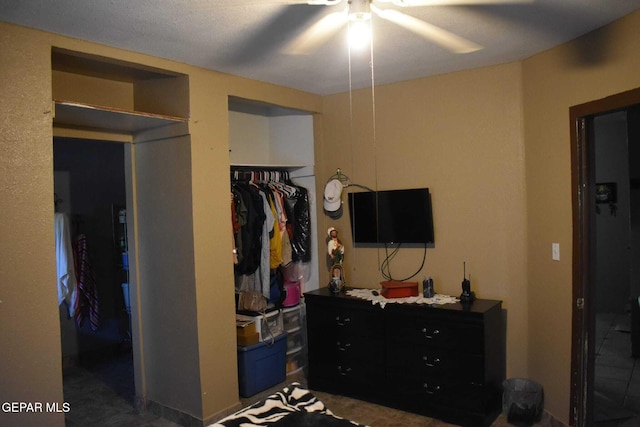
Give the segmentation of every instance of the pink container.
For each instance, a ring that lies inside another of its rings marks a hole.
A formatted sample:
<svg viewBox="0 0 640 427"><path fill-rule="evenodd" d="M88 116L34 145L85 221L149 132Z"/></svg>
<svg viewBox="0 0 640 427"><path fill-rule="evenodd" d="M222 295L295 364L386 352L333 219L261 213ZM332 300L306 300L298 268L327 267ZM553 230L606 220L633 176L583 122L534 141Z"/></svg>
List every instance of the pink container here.
<svg viewBox="0 0 640 427"><path fill-rule="evenodd" d="M286 297L283 303L283 307L290 307L299 304L301 296L301 291L300 282L296 281L285 281L284 286L286 293Z"/></svg>

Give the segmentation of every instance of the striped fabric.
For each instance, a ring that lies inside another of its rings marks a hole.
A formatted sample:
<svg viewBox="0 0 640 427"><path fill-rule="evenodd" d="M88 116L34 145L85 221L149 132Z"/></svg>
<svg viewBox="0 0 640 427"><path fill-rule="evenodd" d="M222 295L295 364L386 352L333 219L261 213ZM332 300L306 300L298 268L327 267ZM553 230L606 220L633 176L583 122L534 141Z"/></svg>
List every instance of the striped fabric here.
<svg viewBox="0 0 640 427"><path fill-rule="evenodd" d="M89 318L90 326L93 331L97 330L99 326L99 305L95 275L90 263L86 235L79 233L74 242L74 257L77 280L78 297L76 299L76 304L75 317L77 326L80 327L87 316Z"/></svg>
<svg viewBox="0 0 640 427"><path fill-rule="evenodd" d="M309 391L300 387L300 383L293 383L278 392L273 394L264 400L241 410L211 425L210 427L252 427L267 426L290 427L349 427L360 426L360 424L335 416L328 408Z"/></svg>

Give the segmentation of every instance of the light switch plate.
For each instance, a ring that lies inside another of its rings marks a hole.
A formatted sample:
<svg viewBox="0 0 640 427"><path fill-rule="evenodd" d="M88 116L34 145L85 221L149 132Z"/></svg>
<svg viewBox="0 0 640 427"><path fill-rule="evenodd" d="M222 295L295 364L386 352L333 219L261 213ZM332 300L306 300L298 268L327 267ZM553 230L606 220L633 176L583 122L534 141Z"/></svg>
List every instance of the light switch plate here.
<svg viewBox="0 0 640 427"><path fill-rule="evenodd" d="M559 243L552 243L552 260L559 261L560 259L560 250Z"/></svg>

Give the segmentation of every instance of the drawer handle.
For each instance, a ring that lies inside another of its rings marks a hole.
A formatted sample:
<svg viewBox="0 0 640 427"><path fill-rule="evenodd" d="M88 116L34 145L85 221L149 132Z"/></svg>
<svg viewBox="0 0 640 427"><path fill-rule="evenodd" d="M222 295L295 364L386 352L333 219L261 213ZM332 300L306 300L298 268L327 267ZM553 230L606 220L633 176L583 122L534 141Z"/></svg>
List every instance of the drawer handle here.
<svg viewBox="0 0 640 427"><path fill-rule="evenodd" d="M336 342L336 343L338 350L343 351L347 351L351 344L349 343L345 343L344 345L339 341Z"/></svg>
<svg viewBox="0 0 640 427"><path fill-rule="evenodd" d="M423 386L425 390L426 393L430 395L434 395L435 394L441 390L441 386L437 385L433 387L430 386L426 383L424 383Z"/></svg>
<svg viewBox="0 0 640 427"><path fill-rule="evenodd" d="M423 356L423 361L424 361L426 366L431 367L435 367L440 361L440 359L436 357L434 358L433 358L432 362L430 362L428 356Z"/></svg>
<svg viewBox="0 0 640 427"><path fill-rule="evenodd" d="M344 326L348 323L350 322L350 318L347 317L342 320L341 320L340 316L337 316L336 319L337 324L340 326Z"/></svg>
<svg viewBox="0 0 640 427"><path fill-rule="evenodd" d="M348 375L349 372L351 372L351 368L347 368L343 369L344 368L340 365L336 368L338 368L339 372L340 375L344 376Z"/></svg>
<svg viewBox="0 0 640 427"><path fill-rule="evenodd" d="M440 331L437 329L433 330L433 333L432 331L430 336L426 333L428 332L426 327L422 329L422 331L427 339L431 339L435 338L436 335L440 334Z"/></svg>

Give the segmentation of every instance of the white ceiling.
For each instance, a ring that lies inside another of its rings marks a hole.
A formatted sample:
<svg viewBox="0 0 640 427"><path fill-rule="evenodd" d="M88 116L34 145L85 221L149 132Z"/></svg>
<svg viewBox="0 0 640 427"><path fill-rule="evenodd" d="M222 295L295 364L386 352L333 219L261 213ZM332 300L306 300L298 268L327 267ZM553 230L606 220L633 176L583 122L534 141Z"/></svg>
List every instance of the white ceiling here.
<svg viewBox="0 0 640 427"><path fill-rule="evenodd" d="M324 95L349 90L349 62L352 70L352 88L370 87L372 75L376 85L520 60L598 28L640 8L640 0L536 0L526 3L484 5L426 6L396 9L479 44L485 48L472 53L456 54L403 28L374 16L373 61L369 61L369 51L353 55L349 61L344 28L310 55L294 55L283 53L282 49L286 42L325 14L345 9L346 0L336 6L317 6L302 4L288 4L285 0L0 0L0 20L194 65ZM607 48L606 32L576 53L575 61L590 62L605 60ZM381 8L392 7L387 3L379 3Z"/></svg>

